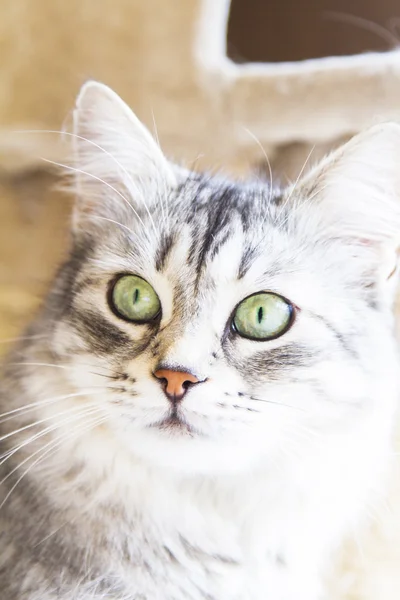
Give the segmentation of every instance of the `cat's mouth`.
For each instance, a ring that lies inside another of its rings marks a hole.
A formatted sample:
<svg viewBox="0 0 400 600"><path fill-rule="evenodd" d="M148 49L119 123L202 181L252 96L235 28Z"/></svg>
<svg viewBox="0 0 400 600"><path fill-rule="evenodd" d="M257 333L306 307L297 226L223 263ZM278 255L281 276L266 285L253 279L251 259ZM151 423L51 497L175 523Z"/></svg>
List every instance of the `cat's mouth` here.
<svg viewBox="0 0 400 600"><path fill-rule="evenodd" d="M194 427L190 425L179 410L175 406L164 418L148 426L151 427L149 428L162 430L170 432L177 432L184 433L188 434L192 436L199 433Z"/></svg>

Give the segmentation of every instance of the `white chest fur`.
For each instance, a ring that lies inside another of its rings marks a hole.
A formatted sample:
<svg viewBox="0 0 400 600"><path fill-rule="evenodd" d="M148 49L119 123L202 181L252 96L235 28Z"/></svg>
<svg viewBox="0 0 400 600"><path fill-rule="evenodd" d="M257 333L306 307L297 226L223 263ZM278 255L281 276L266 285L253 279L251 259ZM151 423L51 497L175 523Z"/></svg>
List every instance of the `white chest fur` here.
<svg viewBox="0 0 400 600"><path fill-rule="evenodd" d="M98 486L94 495L88 523L81 522L85 539L90 540L93 532L101 530L98 538L107 540L104 547L93 537L91 553L96 569L104 570L103 585L118 600L139 598L155 600L199 600L205 598L223 600L318 600L324 597L321 586L323 575L335 548L358 522L374 489L381 488L388 449L383 446L380 457L368 444L368 427L364 426L356 443L353 435L310 447L309 454L290 461L290 470L285 464L247 474L208 478L182 477L138 464L129 467L118 462L118 468ZM89 592L82 591L79 600L92 600L94 591L91 584ZM109 511L108 501L115 507Z"/></svg>

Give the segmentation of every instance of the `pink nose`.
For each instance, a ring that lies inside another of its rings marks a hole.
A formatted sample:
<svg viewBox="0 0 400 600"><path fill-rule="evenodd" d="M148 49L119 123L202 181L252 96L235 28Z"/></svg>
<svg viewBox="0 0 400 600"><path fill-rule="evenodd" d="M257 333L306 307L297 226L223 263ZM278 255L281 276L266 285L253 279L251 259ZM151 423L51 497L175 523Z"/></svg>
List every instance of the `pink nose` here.
<svg viewBox="0 0 400 600"><path fill-rule="evenodd" d="M201 382L196 376L188 372L177 371L169 369L160 369L154 372L154 376L158 379L163 386L164 392L170 401L175 402L181 401L188 389L193 385Z"/></svg>

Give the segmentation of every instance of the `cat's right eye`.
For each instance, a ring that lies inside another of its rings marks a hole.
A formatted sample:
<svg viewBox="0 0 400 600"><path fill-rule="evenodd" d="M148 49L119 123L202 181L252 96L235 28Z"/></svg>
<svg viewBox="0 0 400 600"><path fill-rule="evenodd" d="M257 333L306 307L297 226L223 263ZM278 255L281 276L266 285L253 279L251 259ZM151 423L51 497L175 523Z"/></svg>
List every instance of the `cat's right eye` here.
<svg viewBox="0 0 400 600"><path fill-rule="evenodd" d="M161 310L161 304L157 294L150 284L139 276L133 275L122 275L115 283L111 291L110 298L110 304L113 311L117 316L135 323L146 323L155 319L159 314Z"/></svg>

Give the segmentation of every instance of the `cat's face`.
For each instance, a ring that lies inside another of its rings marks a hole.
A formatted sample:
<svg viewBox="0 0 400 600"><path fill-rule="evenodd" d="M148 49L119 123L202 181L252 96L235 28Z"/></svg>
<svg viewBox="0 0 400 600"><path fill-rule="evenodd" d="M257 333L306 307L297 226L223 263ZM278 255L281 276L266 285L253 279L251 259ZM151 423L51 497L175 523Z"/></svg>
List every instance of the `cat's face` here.
<svg viewBox="0 0 400 600"><path fill-rule="evenodd" d="M63 362L74 367L66 372L75 389L99 388L96 399L107 416L106 426L119 443L152 462L201 472L242 468L285 454L297 453L311 436L328 437L359 426L373 415L386 417L393 409L397 380L394 367L396 358L390 312L395 254L383 255L379 238L368 240L368 232L357 233L354 223L334 231L338 214L312 199L328 169L325 165L297 188L272 194L267 186L234 184L215 178L197 176L169 166L156 149L147 148L147 155L153 151L153 170L140 177L129 171L129 148L120 156L107 137L107 126L100 135L88 135L105 124L93 116L93 90L81 98L76 117L78 124L83 102L90 102L92 124L77 133L89 140L90 159L80 170L91 174L82 177L72 258L61 272L49 304L58 303L59 316L53 330L52 349ZM117 101L103 89L97 89L111 104Z"/></svg>

